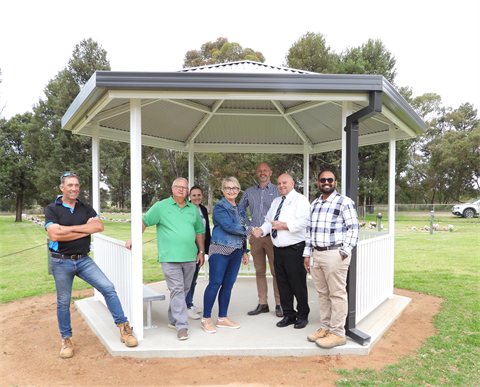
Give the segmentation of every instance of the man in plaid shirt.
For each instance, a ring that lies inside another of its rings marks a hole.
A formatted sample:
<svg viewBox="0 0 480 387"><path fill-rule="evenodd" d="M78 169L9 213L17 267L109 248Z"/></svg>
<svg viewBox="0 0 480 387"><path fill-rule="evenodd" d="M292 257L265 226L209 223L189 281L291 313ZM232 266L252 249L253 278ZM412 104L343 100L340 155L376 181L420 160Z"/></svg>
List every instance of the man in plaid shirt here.
<svg viewBox="0 0 480 387"><path fill-rule="evenodd" d="M308 335L307 339L322 348L331 348L346 344L345 331L344 327L348 311L348 302L346 288L346 279L351 256L351 252L358 242L359 224L354 202L349 198L340 194L336 191L337 183L335 174L329 170L319 173L317 185L322 193L311 205L310 216L307 228L305 249L303 254L305 267L308 273L311 273L314 285L319 295L320 318L321 328L316 332Z"/></svg>

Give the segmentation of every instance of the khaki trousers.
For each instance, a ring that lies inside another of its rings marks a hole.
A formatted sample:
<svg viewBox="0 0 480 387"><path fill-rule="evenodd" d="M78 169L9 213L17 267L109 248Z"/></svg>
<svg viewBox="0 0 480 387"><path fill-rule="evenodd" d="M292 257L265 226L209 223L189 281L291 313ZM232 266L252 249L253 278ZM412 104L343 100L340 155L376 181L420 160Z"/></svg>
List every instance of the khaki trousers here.
<svg viewBox="0 0 480 387"><path fill-rule="evenodd" d="M333 250L321 251L313 250L312 255L312 264L310 269L314 285L319 295L319 307L321 328L334 334L340 337L345 337L345 324L348 311L348 301L346 289L346 279L351 256L349 256L343 260L338 250Z"/></svg>
<svg viewBox="0 0 480 387"><path fill-rule="evenodd" d="M273 282L275 305L280 305L280 297L277 285L274 264L273 244L270 236L259 238L258 239L252 236L249 239L251 252L254 262L254 266L256 274L256 282L259 302L257 303L264 305L268 305L268 288L266 275L267 263L267 256L270 267L270 270L273 277Z"/></svg>

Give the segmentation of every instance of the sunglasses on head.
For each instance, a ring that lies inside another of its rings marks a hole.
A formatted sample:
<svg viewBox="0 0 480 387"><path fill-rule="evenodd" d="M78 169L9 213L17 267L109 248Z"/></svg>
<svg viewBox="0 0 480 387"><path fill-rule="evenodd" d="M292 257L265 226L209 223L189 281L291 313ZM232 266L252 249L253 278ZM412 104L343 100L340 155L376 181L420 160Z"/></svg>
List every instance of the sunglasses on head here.
<svg viewBox="0 0 480 387"><path fill-rule="evenodd" d="M326 182L330 183L330 184L334 182L334 179L332 178L320 178L319 181L320 183L324 183Z"/></svg>

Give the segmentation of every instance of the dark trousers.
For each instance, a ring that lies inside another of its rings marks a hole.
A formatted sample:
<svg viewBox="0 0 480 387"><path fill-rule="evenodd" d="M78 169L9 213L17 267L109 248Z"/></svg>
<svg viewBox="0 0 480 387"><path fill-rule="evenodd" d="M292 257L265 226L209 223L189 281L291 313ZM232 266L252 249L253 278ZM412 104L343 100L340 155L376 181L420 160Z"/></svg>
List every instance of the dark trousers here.
<svg viewBox="0 0 480 387"><path fill-rule="evenodd" d="M280 295L280 300L284 315L287 317L295 317L304 320L308 319L310 309L308 305L308 295L306 279L307 274L304 265L303 250L305 246L305 241L301 243L286 247L280 248L274 246L274 264L276 275L277 283ZM294 297L297 302L297 312L294 308Z"/></svg>
<svg viewBox="0 0 480 387"><path fill-rule="evenodd" d="M190 308L194 305L193 302L193 298L197 282L197 280L200 268L199 263L197 263L195 272L192 280L192 285L191 283L190 289L186 297L186 300L187 308L191 309Z"/></svg>

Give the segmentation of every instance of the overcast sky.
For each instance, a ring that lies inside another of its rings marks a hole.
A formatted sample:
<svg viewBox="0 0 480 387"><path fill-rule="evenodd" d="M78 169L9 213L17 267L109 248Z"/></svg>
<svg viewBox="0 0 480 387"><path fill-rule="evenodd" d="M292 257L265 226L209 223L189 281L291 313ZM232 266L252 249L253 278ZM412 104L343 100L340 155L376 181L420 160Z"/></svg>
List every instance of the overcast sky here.
<svg viewBox="0 0 480 387"><path fill-rule="evenodd" d="M3 81L0 85L0 109L6 118L29 111L43 97L43 89L50 79L66 66L74 48L82 39L92 38L104 47L113 71L173 71L181 69L185 53L221 36L264 54L267 64L282 65L287 51L297 39L308 31L326 34L327 44L336 52L366 43L369 38L382 40L388 50L396 57L397 86L412 86L414 97L428 92L440 94L444 105L457 108L463 103L470 102L478 109L480 104L480 0L431 1L427 0L335 1L294 1L268 0L216 1L202 0L192 1L98 0L92 1L0 0L0 65Z"/></svg>

